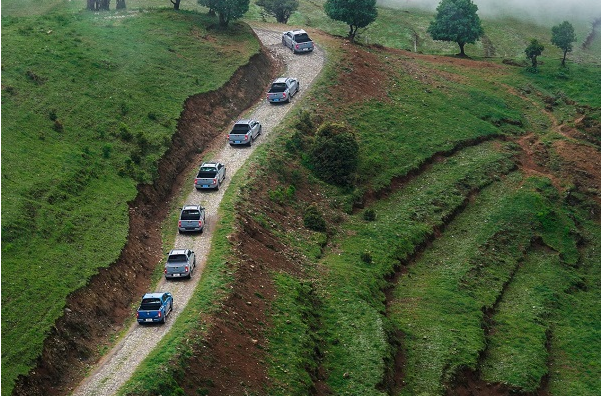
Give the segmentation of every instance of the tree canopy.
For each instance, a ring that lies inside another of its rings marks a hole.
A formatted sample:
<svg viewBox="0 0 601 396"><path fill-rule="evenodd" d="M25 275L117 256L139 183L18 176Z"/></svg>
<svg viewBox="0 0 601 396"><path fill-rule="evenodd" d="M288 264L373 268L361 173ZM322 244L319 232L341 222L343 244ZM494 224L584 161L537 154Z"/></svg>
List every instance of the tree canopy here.
<svg viewBox="0 0 601 396"><path fill-rule="evenodd" d="M345 125L334 123L325 123L319 127L315 135L315 139L311 148L309 158L314 171L319 178L329 183L341 186L347 186L352 184L353 180L353 174L358 167L359 155L359 145L353 132Z"/></svg>
<svg viewBox="0 0 601 396"><path fill-rule="evenodd" d="M275 17L278 23L286 24L289 18L293 12L297 10L299 4L298 0L257 0L256 4L264 9L266 13Z"/></svg>
<svg viewBox="0 0 601 396"><path fill-rule="evenodd" d="M567 21L565 21L560 24L552 27L552 34L551 43L563 50L562 66L565 66L565 62L567 53L572 51L572 43L577 41L573 26Z"/></svg>
<svg viewBox="0 0 601 396"><path fill-rule="evenodd" d="M325 13L332 19L346 23L350 28L348 37L353 42L358 29L366 27L377 18L376 0L326 0L324 7Z"/></svg>
<svg viewBox="0 0 601 396"><path fill-rule="evenodd" d="M198 0L199 4L208 8L212 11L216 12L219 18L219 26L228 26L229 22L240 18L248 11L250 0Z"/></svg>
<svg viewBox="0 0 601 396"><path fill-rule="evenodd" d="M428 32L434 40L450 41L455 42L460 46L460 56L465 56L464 45L468 43L475 43L484 33L479 16L477 14L478 7L470 0L442 0L437 7L437 15L428 28Z"/></svg>
<svg viewBox="0 0 601 396"><path fill-rule="evenodd" d="M543 50L544 50L544 46L540 43L539 43L537 39L532 39L529 45L525 50L526 55L532 62L532 68L536 69L537 65L537 56L541 55Z"/></svg>

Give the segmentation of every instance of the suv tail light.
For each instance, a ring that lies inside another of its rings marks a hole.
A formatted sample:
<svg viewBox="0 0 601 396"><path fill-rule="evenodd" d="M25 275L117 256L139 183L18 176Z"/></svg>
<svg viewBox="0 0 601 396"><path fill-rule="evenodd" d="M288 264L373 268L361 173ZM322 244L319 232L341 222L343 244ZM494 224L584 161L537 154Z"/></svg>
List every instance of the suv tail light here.
<svg viewBox="0 0 601 396"><path fill-rule="evenodd" d="M247 133L244 137L244 140L248 140L249 139L249 135Z"/></svg>
<svg viewBox="0 0 601 396"><path fill-rule="evenodd" d="M186 265L185 268L185 272L188 272L189 270L189 266Z"/></svg>
<svg viewBox="0 0 601 396"><path fill-rule="evenodd" d="M200 221L197 223L199 223L199 227L203 226L202 225L202 220L198 220Z"/></svg>
<svg viewBox="0 0 601 396"><path fill-rule="evenodd" d="M296 49L299 49L300 48L299 44L297 44L295 45Z"/></svg>
<svg viewBox="0 0 601 396"><path fill-rule="evenodd" d="M167 274L167 268L164 268L164 273Z"/></svg>
<svg viewBox="0 0 601 396"><path fill-rule="evenodd" d="M200 179L196 178L195 178L194 182L195 184L199 182L197 181Z"/></svg>
<svg viewBox="0 0 601 396"><path fill-rule="evenodd" d="M139 312L136 312L136 316L138 319L140 315Z"/></svg>
<svg viewBox="0 0 601 396"><path fill-rule="evenodd" d="M182 223L180 219L178 222L178 226L181 227Z"/></svg>
<svg viewBox="0 0 601 396"><path fill-rule="evenodd" d="M284 99L285 97L286 99L286 93L284 92L282 94Z"/></svg>
<svg viewBox="0 0 601 396"><path fill-rule="evenodd" d="M161 311L158 311L158 317L161 318L162 316L162 315Z"/></svg>

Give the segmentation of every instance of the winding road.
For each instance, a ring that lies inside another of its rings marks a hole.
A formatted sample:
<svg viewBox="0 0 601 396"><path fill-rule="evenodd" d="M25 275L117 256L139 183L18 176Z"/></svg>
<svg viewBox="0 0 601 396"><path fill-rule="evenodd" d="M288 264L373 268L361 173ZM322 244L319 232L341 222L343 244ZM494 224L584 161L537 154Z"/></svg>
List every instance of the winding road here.
<svg viewBox="0 0 601 396"><path fill-rule="evenodd" d="M192 185L186 199L186 203L199 203L206 208L207 220L204 233L197 235L176 235L175 248L191 248L196 252L197 266L191 281L162 281L156 286L156 291L170 291L174 298L174 309L164 326L141 326L135 321L123 337L114 348L101 359L90 374L73 392L72 396L105 396L114 395L130 378L139 365L157 345L164 335L171 329L172 325L189 301L202 275L213 236L213 226L216 220L216 214L224 194L228 187L230 179L244 164L256 147L264 142L271 132L284 118L291 109L302 97L305 91L321 71L324 63L324 52L317 46L313 53L296 55L281 44L281 31L274 31L253 26L254 31L267 49L283 60L286 66L285 75L298 78L301 86L299 93L295 95L290 104L272 105L263 99L243 116L256 119L262 124L262 133L252 147L230 147L224 138L223 148L210 159L225 163L227 167L227 177L219 190L210 192L198 192ZM178 229L174 224L174 233Z"/></svg>

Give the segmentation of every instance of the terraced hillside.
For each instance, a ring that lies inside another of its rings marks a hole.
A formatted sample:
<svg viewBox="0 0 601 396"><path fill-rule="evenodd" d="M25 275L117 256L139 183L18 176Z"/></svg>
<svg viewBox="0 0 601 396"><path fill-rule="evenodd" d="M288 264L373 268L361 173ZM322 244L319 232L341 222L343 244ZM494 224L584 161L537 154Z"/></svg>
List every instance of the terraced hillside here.
<svg viewBox="0 0 601 396"><path fill-rule="evenodd" d="M598 53L579 49L579 60L560 70L558 58L548 58L535 76L496 59L459 59L451 56L419 54L377 45L352 45L341 38L308 28L318 45L326 51L329 62L316 88L306 94L284 126L270 132L270 142L258 148L248 167L231 182L215 224L213 245L196 293L170 332L119 393L135 395L246 395L423 395L597 395L601 386L601 350L599 346L601 221L599 214L601 175L601 84ZM358 142L358 166L344 186L338 186L322 181L312 154L329 123L345 125ZM76 383L58 373L38 372L20 382L16 394L67 394ZM78 353L98 341L110 346L112 336L105 334L73 349ZM94 306L84 293L96 291L92 286L71 299L85 307ZM106 273L114 280L128 269L116 266ZM172 186L177 188L192 177L190 168ZM60 344L43 357L58 360ZM148 227L159 230L162 213ZM75 356L83 366L90 356ZM172 238L166 230L165 245ZM65 328L78 322L65 321Z"/></svg>

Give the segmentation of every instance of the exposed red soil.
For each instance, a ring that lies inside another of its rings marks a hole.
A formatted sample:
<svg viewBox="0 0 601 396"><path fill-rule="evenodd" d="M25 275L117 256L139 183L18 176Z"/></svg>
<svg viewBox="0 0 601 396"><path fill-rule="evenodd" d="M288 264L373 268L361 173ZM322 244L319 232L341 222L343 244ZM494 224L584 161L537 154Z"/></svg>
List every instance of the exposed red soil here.
<svg viewBox="0 0 601 396"><path fill-rule="evenodd" d="M264 88L278 72L280 63L268 55L268 51L263 51L251 59L247 65L239 69L228 83L219 90L191 97L185 102L171 146L159 164L159 176L153 185L139 185L137 199L130 204L130 224L128 241L116 263L100 271L92 278L87 286L75 292L68 298L64 316L59 318L45 342L41 358L29 375L18 379L12 395L47 396L68 394L84 376L87 369L100 358L99 351L103 345L110 345L110 337L123 329L123 324L132 314L130 304L148 289L151 274L162 257L160 222L166 217L169 206L168 201L181 186L187 168L198 163L199 152L208 147L234 117L250 106L263 94Z"/></svg>

